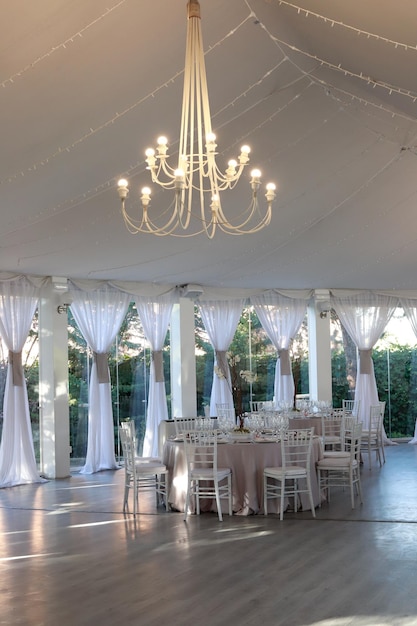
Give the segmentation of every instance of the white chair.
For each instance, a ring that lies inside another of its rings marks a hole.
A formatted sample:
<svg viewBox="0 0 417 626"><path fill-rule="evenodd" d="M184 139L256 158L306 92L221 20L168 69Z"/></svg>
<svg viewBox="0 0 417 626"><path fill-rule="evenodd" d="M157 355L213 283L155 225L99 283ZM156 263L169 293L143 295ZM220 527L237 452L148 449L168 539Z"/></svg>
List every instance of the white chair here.
<svg viewBox="0 0 417 626"><path fill-rule="evenodd" d="M196 429L196 418L175 417L174 415L175 431L177 437L182 436L183 434Z"/></svg>
<svg viewBox="0 0 417 626"><path fill-rule="evenodd" d="M379 462L381 468L384 460L385 463L385 456L383 448L383 421L385 406L384 402L382 407L380 402L376 405L371 405L370 408L369 421L368 428L362 430L361 452L368 455L369 463L369 469L372 469L372 454L375 453L375 457Z"/></svg>
<svg viewBox="0 0 417 626"><path fill-rule="evenodd" d="M135 453L135 458L142 463L157 463L162 464L162 457L145 457L137 454L137 439L136 435L135 422L131 419L120 422L120 428L121 428L127 431L128 435L134 439Z"/></svg>
<svg viewBox="0 0 417 626"><path fill-rule="evenodd" d="M345 447L345 451L336 452L330 457L325 457L317 462L317 469L319 488L326 493L328 503L330 500L330 489L336 487L342 487L349 486L350 490L352 508L355 508L354 494L355 488L362 504L362 492L360 478L360 455L362 424L354 422L351 430L345 429L344 437Z"/></svg>
<svg viewBox="0 0 417 626"><path fill-rule="evenodd" d="M136 441L132 434L131 429L124 425L119 427L119 433L123 451L125 472L123 511L124 513L128 507L129 497L129 491L133 489L133 513L135 517L138 509L138 497L139 491L155 491L157 506L159 503L159 499L162 498L164 502L167 512L169 509L167 494L167 485L168 469L157 459L152 460L150 457L136 457Z"/></svg>
<svg viewBox="0 0 417 626"><path fill-rule="evenodd" d="M257 413L261 412L265 410L265 402L263 401L250 401L250 407L251 413Z"/></svg>
<svg viewBox="0 0 417 626"><path fill-rule="evenodd" d="M226 420L230 422L234 426L236 422L236 418L235 409L225 402L224 404L216 404L217 420Z"/></svg>
<svg viewBox="0 0 417 626"><path fill-rule="evenodd" d="M323 448L324 453L328 451L342 450L343 446L344 426L344 412L342 411L338 413L335 410L332 414L328 415L321 414L321 421Z"/></svg>
<svg viewBox="0 0 417 626"><path fill-rule="evenodd" d="M382 401L379 402L381 411L382 419L380 435L381 439L380 444L380 448L382 455L384 464L386 460L385 456L384 441L384 418L385 414L386 402L385 401L381 402Z"/></svg>
<svg viewBox="0 0 417 626"><path fill-rule="evenodd" d="M196 514L200 515L200 499L215 499L217 507L219 521L223 521L221 505L222 500L227 499L229 516L233 514L232 501L232 473L230 468L219 468L217 460L217 430L190 431L184 439L184 444L187 463L188 477L186 500L184 514L184 521L187 521L191 500L194 496Z"/></svg>
<svg viewBox="0 0 417 626"><path fill-rule="evenodd" d="M344 399L342 402L342 407L344 411L345 415L353 416L357 418L358 420L359 414L360 404L361 404L360 400L352 400Z"/></svg>
<svg viewBox="0 0 417 626"><path fill-rule="evenodd" d="M312 447L314 428L309 429L289 430L285 432L285 436L281 436L282 467L265 467L264 472L264 514L268 515L268 499L280 499L280 520L283 520L285 498L294 497L294 512L298 510L298 499L301 493L308 493L312 514L315 518L315 510L312 492L310 469Z"/></svg>

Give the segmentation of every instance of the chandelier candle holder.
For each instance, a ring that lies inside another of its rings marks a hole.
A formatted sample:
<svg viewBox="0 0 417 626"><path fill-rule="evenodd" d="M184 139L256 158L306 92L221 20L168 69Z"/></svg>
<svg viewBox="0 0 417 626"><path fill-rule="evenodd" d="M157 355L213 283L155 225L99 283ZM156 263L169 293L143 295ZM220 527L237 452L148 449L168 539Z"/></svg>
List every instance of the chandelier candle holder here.
<svg viewBox="0 0 417 626"><path fill-rule="evenodd" d="M221 192L235 187L249 161L250 148L243 145L237 160L231 158L224 173L219 168L216 161L217 151L216 137L212 130L201 27L200 6L198 0L190 0L187 5L188 18L181 123L177 167L169 165L168 141L164 136L158 137L156 149L150 147L145 151L147 168L150 172L152 182L167 190L173 191L173 198L168 210L164 212L164 223L155 222L150 218L151 188L143 187L141 196L142 218L134 219L127 213L125 202L129 192L128 181L123 178L118 181L118 191L122 207L122 213L128 230L133 233L145 232L160 236L171 236L188 237L204 233L212 240L217 229L229 234L238 235L255 233L269 225L271 218L271 208L276 196L274 183L266 185L266 208L262 212L259 202L258 193L261 186L261 172L256 169L252 170L250 180L251 198L248 208L238 215L235 224L228 220L222 206Z"/></svg>

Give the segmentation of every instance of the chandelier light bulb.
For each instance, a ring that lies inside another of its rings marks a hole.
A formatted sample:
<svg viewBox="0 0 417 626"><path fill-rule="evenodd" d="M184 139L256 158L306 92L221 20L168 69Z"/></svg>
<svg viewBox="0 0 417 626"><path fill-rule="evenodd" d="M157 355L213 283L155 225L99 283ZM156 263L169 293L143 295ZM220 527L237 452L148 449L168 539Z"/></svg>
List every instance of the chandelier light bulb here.
<svg viewBox="0 0 417 626"><path fill-rule="evenodd" d="M122 178L123 179L119 179L118 184L118 193L120 198L122 202L123 203L127 196L129 192L128 186L128 182L127 180Z"/></svg>
<svg viewBox="0 0 417 626"><path fill-rule="evenodd" d="M158 146L163 146L167 145L167 138L164 136L160 136L159 138L158 136L157 142Z"/></svg>

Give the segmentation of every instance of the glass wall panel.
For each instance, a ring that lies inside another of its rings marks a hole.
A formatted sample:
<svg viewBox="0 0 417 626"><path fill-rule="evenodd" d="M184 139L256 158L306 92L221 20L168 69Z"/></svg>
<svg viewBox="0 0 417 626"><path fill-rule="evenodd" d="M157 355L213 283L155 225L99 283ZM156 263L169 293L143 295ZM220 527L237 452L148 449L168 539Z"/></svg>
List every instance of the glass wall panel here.
<svg viewBox="0 0 417 626"><path fill-rule="evenodd" d="M277 354L275 349L252 307L246 307L243 311L233 340L229 348L229 363L235 399L235 409L241 406L243 411L250 411L250 401L274 400L274 383ZM195 310L196 340L197 394L197 408L198 414L204 415L205 406L209 406L213 375L214 352L210 343L199 313L198 306ZM295 383L296 393L308 393L308 354L307 321L305 320L291 347L291 357Z"/></svg>

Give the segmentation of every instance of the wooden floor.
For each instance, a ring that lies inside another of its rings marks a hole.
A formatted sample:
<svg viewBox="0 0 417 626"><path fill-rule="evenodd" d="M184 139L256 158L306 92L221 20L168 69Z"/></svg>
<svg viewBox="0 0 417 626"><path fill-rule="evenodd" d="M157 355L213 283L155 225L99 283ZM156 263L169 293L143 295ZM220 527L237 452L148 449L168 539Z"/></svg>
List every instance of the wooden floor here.
<svg viewBox="0 0 417 626"><path fill-rule="evenodd" d="M417 625L417 446L402 444L386 448L387 461L383 468L370 471L366 459L362 471L365 503L352 511L348 492L334 493L331 503L317 510L317 520L310 513L286 514L283 523L275 516L227 517L220 524L214 514L191 516L185 525L180 514L156 509L150 496L140 503L141 513L134 519L121 513L123 471L105 472L90 476L75 475L69 479L0 490L0 624L34 626L130 625L227 626L272 626Z"/></svg>

